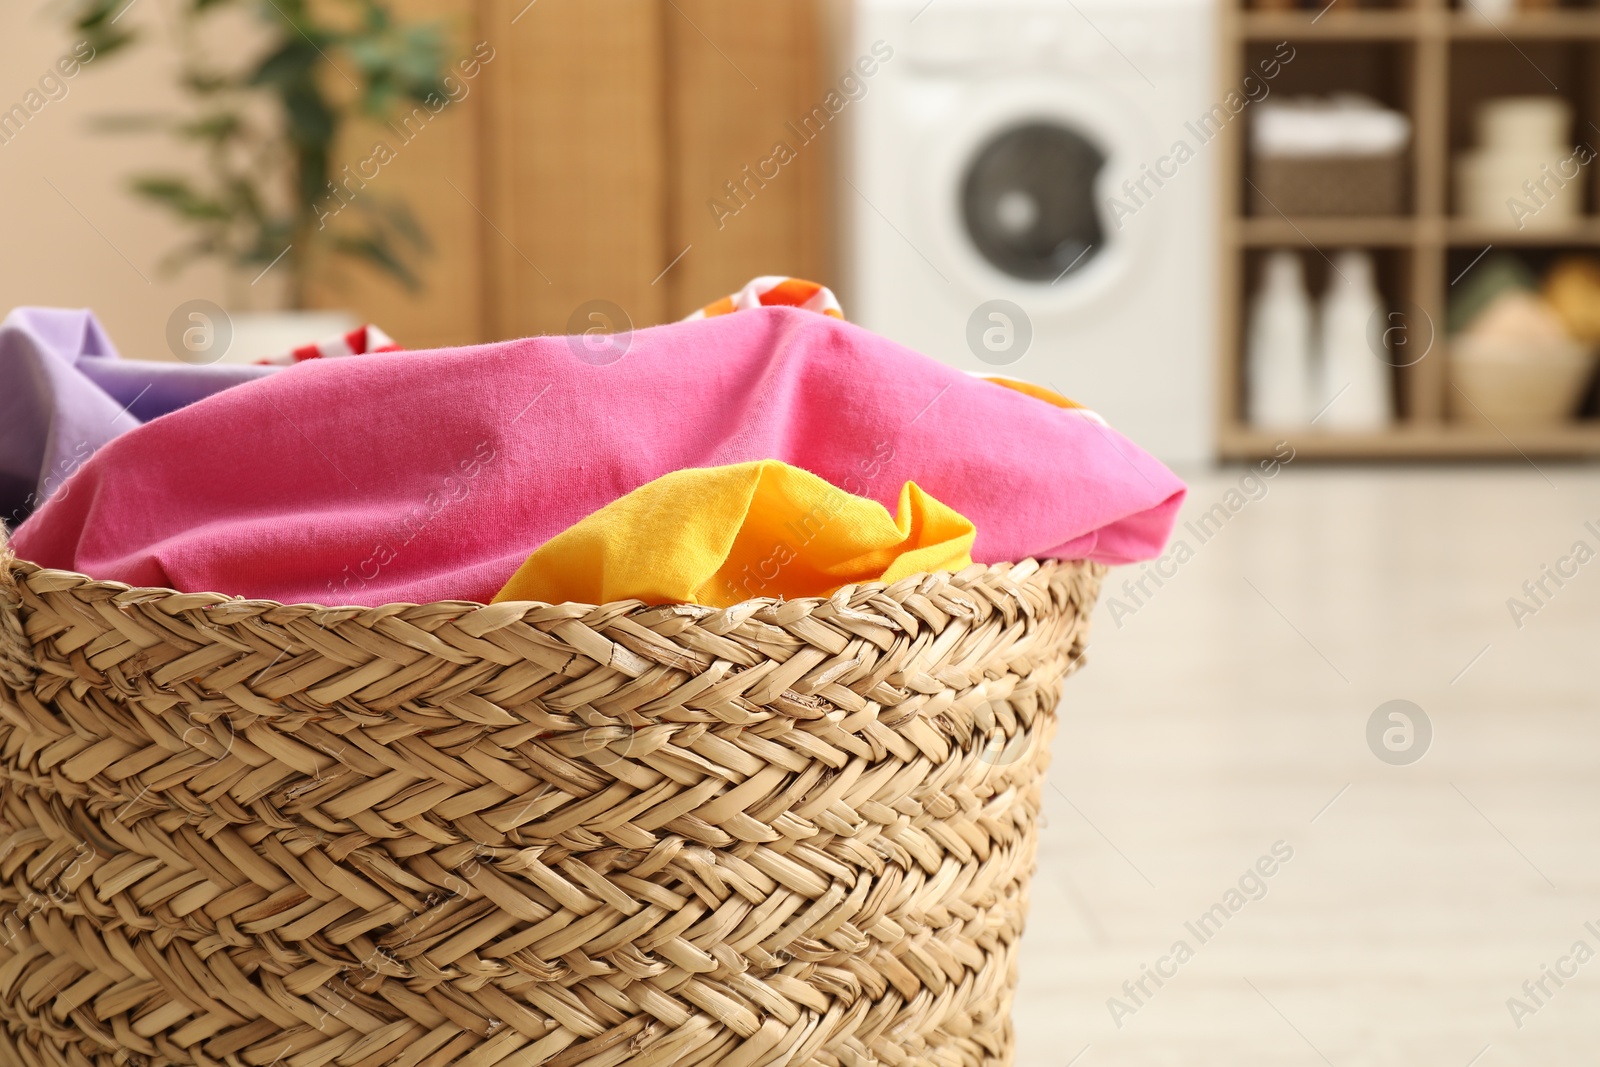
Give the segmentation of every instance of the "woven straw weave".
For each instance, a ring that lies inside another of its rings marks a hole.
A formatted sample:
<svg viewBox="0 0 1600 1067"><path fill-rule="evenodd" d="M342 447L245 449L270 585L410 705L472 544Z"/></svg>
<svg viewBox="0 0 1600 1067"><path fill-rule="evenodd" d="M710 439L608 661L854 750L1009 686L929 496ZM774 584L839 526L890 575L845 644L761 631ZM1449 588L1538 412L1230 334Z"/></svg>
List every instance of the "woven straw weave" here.
<svg viewBox="0 0 1600 1067"><path fill-rule="evenodd" d="M633 1067L1009 1063L1009 1008L1058 686L1079 663L1100 567L1026 562L847 588L827 599L749 602L732 608L445 603L330 609L135 588L8 560L0 552L0 1062L5 1067L270 1067Z"/></svg>

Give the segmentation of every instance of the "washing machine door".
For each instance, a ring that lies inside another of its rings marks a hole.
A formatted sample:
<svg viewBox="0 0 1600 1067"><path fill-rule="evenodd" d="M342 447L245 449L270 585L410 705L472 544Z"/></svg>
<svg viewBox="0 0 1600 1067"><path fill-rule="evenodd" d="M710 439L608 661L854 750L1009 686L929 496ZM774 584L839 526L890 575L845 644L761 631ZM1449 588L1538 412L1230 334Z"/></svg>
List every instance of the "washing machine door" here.
<svg viewBox="0 0 1600 1067"><path fill-rule="evenodd" d="M1114 197L1131 207L1118 186L1139 177L1145 123L1114 95L1062 79L1044 78L973 95L961 117L935 137L927 188L929 217L939 219L946 259L974 293L1026 296L1030 304L1064 307L1109 296L1137 265L1142 227L1128 225L1128 213L1114 206Z"/></svg>
<svg viewBox="0 0 1600 1067"><path fill-rule="evenodd" d="M964 232L978 254L994 268L1023 281L1053 283L1092 262L1091 256L1104 253L1107 235L1096 204L1096 183L1108 160L1105 151L1096 140L1068 124L1034 119L997 133L976 151L963 176L960 198Z"/></svg>

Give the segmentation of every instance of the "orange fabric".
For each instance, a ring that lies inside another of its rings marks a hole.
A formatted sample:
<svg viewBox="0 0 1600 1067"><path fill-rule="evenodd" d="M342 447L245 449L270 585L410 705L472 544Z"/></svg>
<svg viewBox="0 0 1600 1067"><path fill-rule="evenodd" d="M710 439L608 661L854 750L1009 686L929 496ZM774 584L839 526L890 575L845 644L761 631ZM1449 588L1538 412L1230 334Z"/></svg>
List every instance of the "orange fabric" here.
<svg viewBox="0 0 1600 1067"><path fill-rule="evenodd" d="M823 291L824 287L816 283L798 279L788 278L760 296L761 303L765 306L783 305L805 308ZM823 314L843 319L842 309L825 306L820 310Z"/></svg>
<svg viewBox="0 0 1600 1067"><path fill-rule="evenodd" d="M1063 409L1087 409L1081 404L1044 387L1023 380L1001 376L983 375L985 380L1046 402Z"/></svg>
<svg viewBox="0 0 1600 1067"><path fill-rule="evenodd" d="M712 317L760 307L787 306L810 310L837 319L843 319L843 313L832 291L818 283L784 276L763 276L754 279L738 292L722 298L687 316L689 320Z"/></svg>

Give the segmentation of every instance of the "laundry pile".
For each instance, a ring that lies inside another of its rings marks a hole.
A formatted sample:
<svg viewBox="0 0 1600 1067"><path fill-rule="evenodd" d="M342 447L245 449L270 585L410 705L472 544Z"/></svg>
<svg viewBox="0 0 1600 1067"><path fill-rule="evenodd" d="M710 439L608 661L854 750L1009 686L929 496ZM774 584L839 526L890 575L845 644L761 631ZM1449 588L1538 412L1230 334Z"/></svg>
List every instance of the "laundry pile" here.
<svg viewBox="0 0 1600 1067"><path fill-rule="evenodd" d="M819 596L853 583L1025 558L1088 559L1116 565L1157 556L1185 493L1178 478L1083 407L1034 385L969 376L844 321L831 292L810 282L766 277L682 322L635 331L605 360L586 358L582 339L546 336L468 347L301 360L291 366L192 366L122 360L89 312L19 308L0 327L0 416L0 503L14 522L33 510L12 536L19 558L105 580L278 601L373 606L394 602L532 600L597 603L623 599L729 605L749 598Z"/></svg>

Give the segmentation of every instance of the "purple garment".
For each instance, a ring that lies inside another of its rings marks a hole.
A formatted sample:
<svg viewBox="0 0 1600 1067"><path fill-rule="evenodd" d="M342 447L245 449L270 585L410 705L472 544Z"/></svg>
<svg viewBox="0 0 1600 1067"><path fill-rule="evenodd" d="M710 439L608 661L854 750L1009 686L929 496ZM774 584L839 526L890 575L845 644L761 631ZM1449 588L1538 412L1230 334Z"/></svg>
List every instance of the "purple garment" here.
<svg viewBox="0 0 1600 1067"><path fill-rule="evenodd" d="M232 364L195 364L122 360L91 311L20 306L0 322L0 519L14 527L61 487L66 478L104 444L136 426L232 386L276 373L280 367Z"/></svg>

